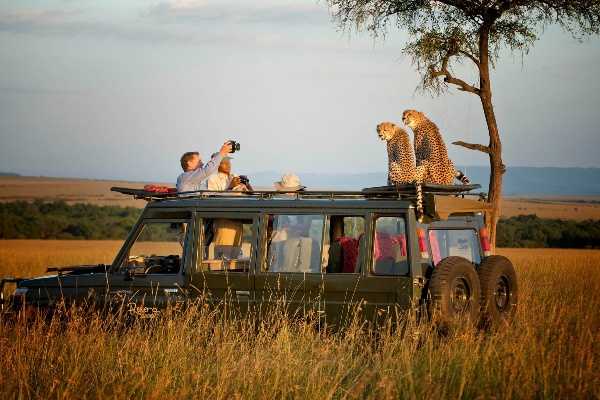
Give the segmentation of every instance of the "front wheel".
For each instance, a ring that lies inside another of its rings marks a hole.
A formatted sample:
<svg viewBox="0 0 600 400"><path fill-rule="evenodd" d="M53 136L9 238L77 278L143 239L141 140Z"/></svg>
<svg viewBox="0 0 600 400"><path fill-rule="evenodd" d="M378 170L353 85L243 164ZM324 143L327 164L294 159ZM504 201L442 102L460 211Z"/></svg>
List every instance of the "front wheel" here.
<svg viewBox="0 0 600 400"><path fill-rule="evenodd" d="M515 312L518 300L518 289L516 273L512 264L506 257L495 255L484 259L479 268L479 276L481 287L482 323L485 327L494 327L510 321Z"/></svg>
<svg viewBox="0 0 600 400"><path fill-rule="evenodd" d="M433 271L429 284L428 293L430 297L428 303L428 310L431 317L445 323L451 322L458 319L465 319L472 323L478 321L480 313L480 284L478 275L473 264L464 258L452 256L446 258L436 265Z"/></svg>

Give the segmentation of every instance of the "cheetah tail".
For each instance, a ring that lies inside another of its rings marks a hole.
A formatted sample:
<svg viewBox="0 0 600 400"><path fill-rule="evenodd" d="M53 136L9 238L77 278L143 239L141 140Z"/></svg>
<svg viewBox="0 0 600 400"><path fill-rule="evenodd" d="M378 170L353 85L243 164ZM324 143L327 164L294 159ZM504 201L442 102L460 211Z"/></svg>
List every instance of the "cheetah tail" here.
<svg viewBox="0 0 600 400"><path fill-rule="evenodd" d="M419 223L422 223L424 218L423 201L422 185L421 182L417 181L416 183L415 181L416 197L416 203L417 219Z"/></svg>

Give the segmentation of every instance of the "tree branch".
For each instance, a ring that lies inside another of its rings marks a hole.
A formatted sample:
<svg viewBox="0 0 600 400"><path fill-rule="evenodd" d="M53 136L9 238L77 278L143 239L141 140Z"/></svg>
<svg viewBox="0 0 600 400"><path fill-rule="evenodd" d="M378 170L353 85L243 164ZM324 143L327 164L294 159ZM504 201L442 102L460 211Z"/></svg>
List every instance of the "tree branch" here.
<svg viewBox="0 0 600 400"><path fill-rule="evenodd" d="M480 64L480 63L478 59L470 53L462 50L460 50L459 53L465 56L471 60L478 68Z"/></svg>
<svg viewBox="0 0 600 400"><path fill-rule="evenodd" d="M489 154L491 153L491 149L487 146L479 144L465 143L467 142L460 141L456 141L451 144L463 147L464 147L468 149L479 151L484 153Z"/></svg>
<svg viewBox="0 0 600 400"><path fill-rule="evenodd" d="M461 79L453 77L450 72L446 69L442 69L439 71L432 71L431 73L433 77L444 76L444 82L452 84L458 86L458 90L469 92L480 96L480 89L467 83Z"/></svg>
<svg viewBox="0 0 600 400"><path fill-rule="evenodd" d="M451 74L448 68L449 59L462 51L461 50L450 48L442 60L442 65L439 71L435 71L432 67L431 73L430 71L432 77L437 77L444 76L444 82L452 84L458 86L458 90L469 92L475 94L479 96L481 91L476 87L467 83L463 80L455 77ZM479 63L478 59L476 63L479 68ZM474 56L472 59L476 60Z"/></svg>

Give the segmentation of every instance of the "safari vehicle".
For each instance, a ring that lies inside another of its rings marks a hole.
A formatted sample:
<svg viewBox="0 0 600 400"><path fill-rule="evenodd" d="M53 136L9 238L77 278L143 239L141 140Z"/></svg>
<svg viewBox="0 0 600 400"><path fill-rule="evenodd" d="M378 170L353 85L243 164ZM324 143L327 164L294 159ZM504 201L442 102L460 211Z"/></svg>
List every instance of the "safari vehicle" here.
<svg viewBox="0 0 600 400"><path fill-rule="evenodd" d="M511 317L517 302L517 281L512 264L504 257L492 256L484 223L485 203L465 196L466 192L480 186L430 186L424 187L424 215L416 215L414 186L373 188L360 191L328 191L227 193L223 192L154 193L124 188L112 188L117 192L148 200L148 204L111 265L80 266L48 269L53 275L19 281L10 301L15 306L24 305L51 308L61 300L70 303L93 300L97 305L124 300L136 310L156 311L174 302L188 302L202 295L212 304L232 300L241 311L268 305L283 294L288 306L297 309L314 308L331 324L339 322L351 307L358 304L366 318L412 308L437 313L448 319L462 314L472 319L498 323Z"/></svg>

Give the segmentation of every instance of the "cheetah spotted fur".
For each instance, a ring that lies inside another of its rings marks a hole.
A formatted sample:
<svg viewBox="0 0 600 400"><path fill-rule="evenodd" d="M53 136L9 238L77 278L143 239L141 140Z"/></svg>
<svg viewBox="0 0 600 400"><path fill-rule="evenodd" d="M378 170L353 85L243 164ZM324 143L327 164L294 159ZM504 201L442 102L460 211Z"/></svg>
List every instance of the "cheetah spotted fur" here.
<svg viewBox="0 0 600 400"><path fill-rule="evenodd" d="M383 122L377 125L377 131L379 138L387 143L388 165L388 185L409 184L415 182L415 161L411 144L407 133L405 130L391 122Z"/></svg>

